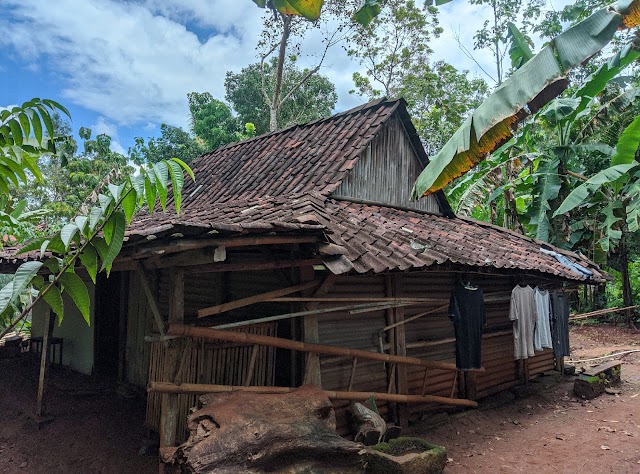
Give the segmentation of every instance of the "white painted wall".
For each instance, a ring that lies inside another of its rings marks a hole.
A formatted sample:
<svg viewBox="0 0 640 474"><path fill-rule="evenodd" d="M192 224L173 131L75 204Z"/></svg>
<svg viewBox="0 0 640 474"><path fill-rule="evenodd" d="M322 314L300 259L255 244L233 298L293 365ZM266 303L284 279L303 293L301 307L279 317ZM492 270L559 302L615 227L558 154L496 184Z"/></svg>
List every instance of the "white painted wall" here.
<svg viewBox="0 0 640 474"><path fill-rule="evenodd" d="M92 374L94 362L94 313L95 290L93 282L86 282L91 302L90 312L91 318L91 326L88 325L73 302L68 296L64 297L65 316L60 326L56 317L53 336L64 338L63 365L85 374ZM41 302L33 309L32 324L32 335L42 337L44 334L46 317L49 307Z"/></svg>

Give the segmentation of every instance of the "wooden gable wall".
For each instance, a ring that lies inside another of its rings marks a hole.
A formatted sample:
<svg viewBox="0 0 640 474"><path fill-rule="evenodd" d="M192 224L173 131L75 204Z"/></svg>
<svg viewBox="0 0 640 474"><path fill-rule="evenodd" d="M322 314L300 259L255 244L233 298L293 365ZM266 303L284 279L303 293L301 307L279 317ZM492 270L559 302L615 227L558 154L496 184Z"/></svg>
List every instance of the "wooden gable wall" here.
<svg viewBox="0 0 640 474"><path fill-rule="evenodd" d="M342 196L433 212L441 213L436 197L432 195L415 202L408 200L413 185L421 171L422 167L407 133L400 119L395 115L380 132L333 194L335 196Z"/></svg>

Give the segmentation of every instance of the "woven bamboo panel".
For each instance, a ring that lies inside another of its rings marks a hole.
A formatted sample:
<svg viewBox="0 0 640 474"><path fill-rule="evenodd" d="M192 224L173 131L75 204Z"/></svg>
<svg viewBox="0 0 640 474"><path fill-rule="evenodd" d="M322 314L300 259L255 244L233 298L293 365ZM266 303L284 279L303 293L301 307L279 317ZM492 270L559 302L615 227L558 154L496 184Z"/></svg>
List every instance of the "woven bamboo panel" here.
<svg viewBox="0 0 640 474"><path fill-rule="evenodd" d="M223 385L245 385L253 346L217 342L213 343L198 339L190 339L184 350L179 356L179 364L183 367L179 380L184 383L218 384ZM252 378L249 385L269 386L274 385L275 373L275 349L259 345ZM149 381L168 381L165 372L165 348L162 342L151 343L149 374ZM187 420L192 408L198 406L197 396L181 394L178 398L177 441L184 441L187 436ZM161 394L149 393L147 399L146 425L155 431L159 430L161 403ZM240 328L236 331L268 336L276 336L277 323L265 323Z"/></svg>

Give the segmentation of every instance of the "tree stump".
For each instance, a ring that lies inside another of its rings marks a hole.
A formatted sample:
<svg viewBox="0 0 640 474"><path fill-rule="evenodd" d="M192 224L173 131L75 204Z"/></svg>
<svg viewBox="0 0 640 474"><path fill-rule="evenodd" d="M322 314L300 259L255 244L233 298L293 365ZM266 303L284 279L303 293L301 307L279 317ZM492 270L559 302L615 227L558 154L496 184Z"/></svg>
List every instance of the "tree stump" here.
<svg viewBox="0 0 640 474"><path fill-rule="evenodd" d="M340 437L335 430L336 422L332 403L319 387L308 385L286 394L260 394L241 392L202 395L201 400L205 406L191 415L188 422L190 433L189 440L177 448L164 448L161 453L162 461L180 465L186 472L209 473L282 471L292 468L301 469L329 469L338 472L361 472L360 452L363 446Z"/></svg>
<svg viewBox="0 0 640 474"><path fill-rule="evenodd" d="M586 399L593 399L605 392L606 388L621 383L621 361L611 361L587 370L574 381L574 392L579 398Z"/></svg>

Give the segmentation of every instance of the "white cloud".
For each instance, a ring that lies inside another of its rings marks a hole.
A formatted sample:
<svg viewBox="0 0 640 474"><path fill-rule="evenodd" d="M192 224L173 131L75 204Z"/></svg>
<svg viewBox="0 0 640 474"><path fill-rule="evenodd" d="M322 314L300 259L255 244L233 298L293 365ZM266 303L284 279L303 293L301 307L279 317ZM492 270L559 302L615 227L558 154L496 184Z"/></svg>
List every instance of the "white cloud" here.
<svg viewBox="0 0 640 474"><path fill-rule="evenodd" d="M55 2L38 0L3 0L0 9L0 45L10 46L8 50L18 51L24 61L36 69L45 62L56 72L56 78L41 78L60 82L64 99L95 112L117 133L117 127L126 126L150 130L162 122L186 128L188 121L187 92L208 91L218 98L224 98L224 78L227 70L237 71L256 60L255 48L261 29L263 12L250 0L59 0ZM474 32L488 14L486 7L456 1L440 7L440 23L445 30L441 37L433 40L434 60L443 59L460 69L478 70L477 65L463 54L453 37L453 31L459 31L462 43L472 50ZM359 68L339 45L332 48L321 71L335 83L339 98L336 109L343 110L360 104L364 100L347 92L353 88L352 73ZM316 56L300 55L300 66L313 66L323 48L321 31L313 30L302 42L302 51ZM491 54L486 51L473 51L476 60L491 73L494 68Z"/></svg>

